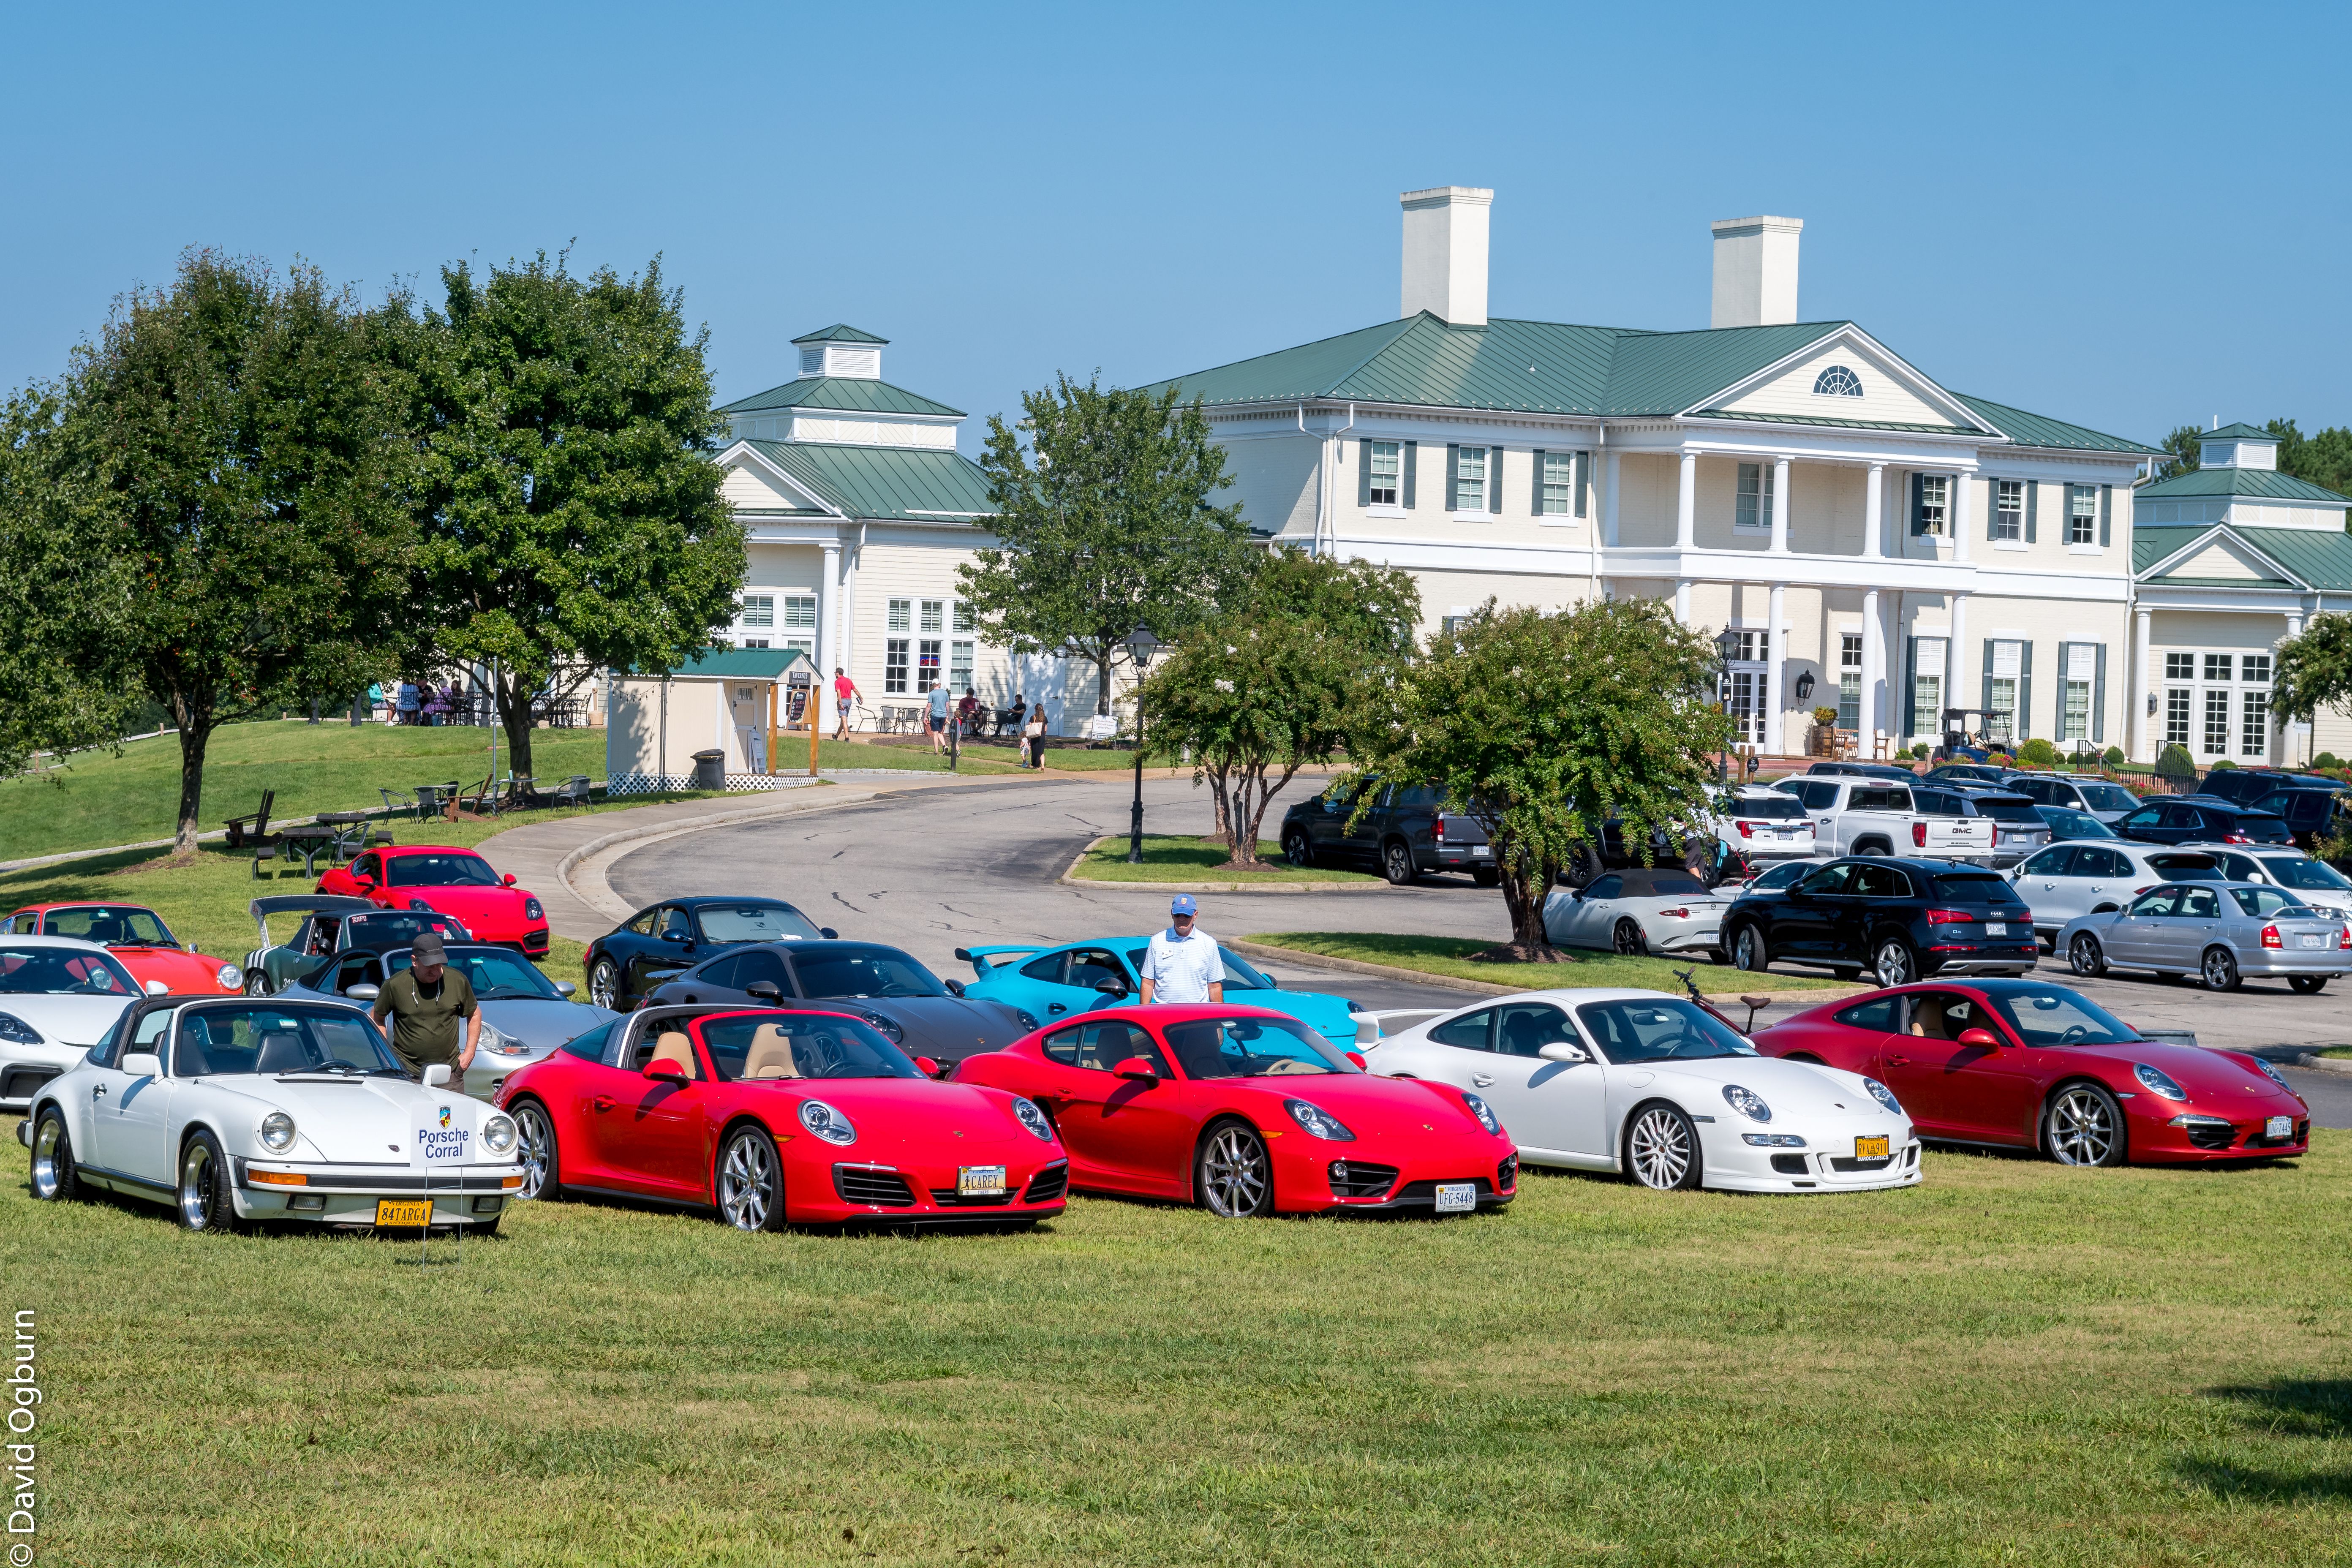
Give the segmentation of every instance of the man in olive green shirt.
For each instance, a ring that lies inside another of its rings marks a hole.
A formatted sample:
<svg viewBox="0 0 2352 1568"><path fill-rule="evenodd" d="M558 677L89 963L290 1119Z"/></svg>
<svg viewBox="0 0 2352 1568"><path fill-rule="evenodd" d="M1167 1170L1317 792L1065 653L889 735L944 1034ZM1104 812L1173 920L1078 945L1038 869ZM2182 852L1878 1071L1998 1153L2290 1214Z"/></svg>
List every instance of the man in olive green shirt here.
<svg viewBox="0 0 2352 1568"><path fill-rule="evenodd" d="M437 934L425 931L412 942L412 965L383 984L371 1012L379 1027L391 1016L390 1042L397 1058L421 1081L425 1068L438 1062L449 1067L452 1084L462 1092L466 1072L477 1051L482 1019L467 975L447 971L445 943Z"/></svg>

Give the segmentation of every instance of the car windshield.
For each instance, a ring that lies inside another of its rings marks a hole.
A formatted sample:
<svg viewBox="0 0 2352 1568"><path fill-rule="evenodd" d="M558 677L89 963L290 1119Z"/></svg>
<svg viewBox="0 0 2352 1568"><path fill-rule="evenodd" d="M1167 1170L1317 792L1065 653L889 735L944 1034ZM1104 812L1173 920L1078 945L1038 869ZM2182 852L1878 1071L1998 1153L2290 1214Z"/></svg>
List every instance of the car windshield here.
<svg viewBox="0 0 2352 1568"><path fill-rule="evenodd" d="M2024 990L1990 989L1990 1002L2027 1047L2097 1046L2138 1040L2137 1032L2079 994L2054 988Z"/></svg>
<svg viewBox="0 0 2352 1568"><path fill-rule="evenodd" d="M386 885L393 887L452 887L500 885L501 878L479 855L462 852L425 852L389 856L386 860Z"/></svg>
<svg viewBox="0 0 2352 1568"><path fill-rule="evenodd" d="M352 914L342 922L341 946L369 951L382 951L408 945L418 936L428 932L440 936L446 942L468 941L470 932L455 918L429 911L383 911Z"/></svg>
<svg viewBox="0 0 2352 1568"><path fill-rule="evenodd" d="M344 1007L256 1005L234 1005L185 1009L178 1023L173 1068L174 1077L269 1075L311 1071L399 1077L408 1076L366 1014Z"/></svg>
<svg viewBox="0 0 2352 1568"><path fill-rule="evenodd" d="M2038 828L2045 826L2030 800L2021 795L1978 795L1970 796L1979 816L2007 821L2021 822Z"/></svg>
<svg viewBox="0 0 2352 1568"><path fill-rule="evenodd" d="M2123 786L2110 783L2078 783L2077 787L2085 804L2093 810L2127 812L2137 808L2141 803L2138 797Z"/></svg>
<svg viewBox="0 0 2352 1568"><path fill-rule="evenodd" d="M2273 888L2234 888L2228 890L2240 908L2249 916L2265 918L2283 915L2291 918L2315 918L2315 912L2293 895Z"/></svg>
<svg viewBox="0 0 2352 1568"><path fill-rule="evenodd" d="M1578 1018L1611 1063L1620 1065L1672 1058L1687 1059L1758 1056L1756 1049L1727 1026L1687 1001L1675 998L1591 1002L1578 1008Z"/></svg>
<svg viewBox="0 0 2352 1568"><path fill-rule="evenodd" d="M2067 839L2116 838L2119 837L2103 822L2087 813L2068 808L2043 805L2037 808L2040 816L2051 826L2055 835Z"/></svg>
<svg viewBox="0 0 2352 1568"><path fill-rule="evenodd" d="M1787 795L1772 795L1739 798L1733 802L1730 815L1736 819L1777 821L1803 819L1807 815L1802 805L1795 799Z"/></svg>
<svg viewBox="0 0 2352 1568"><path fill-rule="evenodd" d="M509 950L483 947L450 947L446 952L448 966L464 973L478 1000L562 999L562 994L531 963ZM412 966L413 954L405 951L393 951L383 959L388 973L396 973Z"/></svg>
<svg viewBox="0 0 2352 1568"><path fill-rule="evenodd" d="M44 920L44 934L79 939L106 945L131 945L177 948L178 944L161 920L150 910L134 906L84 906L53 910Z"/></svg>
<svg viewBox="0 0 2352 1568"><path fill-rule="evenodd" d="M2352 888L2352 882L2328 863L2314 859L2281 857L2263 857L2259 860L2266 874L2280 886L2304 889L2338 891Z"/></svg>
<svg viewBox="0 0 2352 1568"><path fill-rule="evenodd" d="M65 948L0 944L0 994L108 995L128 998L139 994L139 986L119 962L105 953Z"/></svg>
<svg viewBox="0 0 2352 1568"><path fill-rule="evenodd" d="M1288 1018L1198 1019L1168 1026L1163 1033L1187 1077L1199 1079L1226 1079L1277 1075L1349 1074L1359 1071L1299 1024Z"/></svg>
<svg viewBox="0 0 2352 1568"><path fill-rule="evenodd" d="M1937 898L1955 902L2015 906L2021 902L2011 884L2004 878L1986 872L1954 872L1939 874L1933 879Z"/></svg>
<svg viewBox="0 0 2352 1568"><path fill-rule="evenodd" d="M2219 881L2227 879L2225 872L2211 857L2197 854L2150 855L2147 862L2153 870L2168 880Z"/></svg>
<svg viewBox="0 0 2352 1568"><path fill-rule="evenodd" d="M842 945L793 954L793 964L804 995L824 998L880 997L934 997L947 994L940 981L923 965L900 950L880 945Z"/></svg>
<svg viewBox="0 0 2352 1568"><path fill-rule="evenodd" d="M1756 889L1776 889L1789 887L1806 873L1816 868L1812 863L1802 861L1792 861L1769 869L1753 879L1749 886Z"/></svg>
<svg viewBox="0 0 2352 1568"><path fill-rule="evenodd" d="M903 1078L919 1079L923 1076L908 1058L866 1023L845 1016L771 1013L705 1018L698 1026L717 1076L723 1081Z"/></svg>
<svg viewBox="0 0 2352 1568"><path fill-rule="evenodd" d="M784 940L822 940L821 931L794 907L782 902L704 905L697 910L706 941L720 943L760 942Z"/></svg>

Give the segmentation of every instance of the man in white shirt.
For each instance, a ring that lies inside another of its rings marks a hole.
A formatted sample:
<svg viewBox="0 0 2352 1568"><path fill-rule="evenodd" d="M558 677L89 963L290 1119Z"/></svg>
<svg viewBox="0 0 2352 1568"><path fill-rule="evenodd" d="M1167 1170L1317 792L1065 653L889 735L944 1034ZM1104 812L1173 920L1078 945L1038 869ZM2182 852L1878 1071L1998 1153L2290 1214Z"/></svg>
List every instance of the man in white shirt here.
<svg viewBox="0 0 2352 1568"><path fill-rule="evenodd" d="M1215 940L1196 928L1197 904L1190 894L1180 894L1171 902L1171 926L1151 936L1141 971L1141 1004L1223 1004L1223 959Z"/></svg>

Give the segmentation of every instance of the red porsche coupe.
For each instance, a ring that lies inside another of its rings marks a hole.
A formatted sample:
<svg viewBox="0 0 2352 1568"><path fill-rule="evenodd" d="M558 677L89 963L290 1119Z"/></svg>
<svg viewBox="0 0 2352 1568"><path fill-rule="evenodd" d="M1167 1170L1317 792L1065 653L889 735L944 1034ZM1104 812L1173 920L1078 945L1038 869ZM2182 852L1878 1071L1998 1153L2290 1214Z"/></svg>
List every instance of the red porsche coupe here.
<svg viewBox="0 0 2352 1568"><path fill-rule="evenodd" d="M143 906L106 903L65 903L26 906L0 923L0 934L39 935L78 938L105 945L141 984L160 981L170 993L196 995L236 994L244 988L244 973L238 965L184 948L155 911Z"/></svg>
<svg viewBox="0 0 2352 1568"><path fill-rule="evenodd" d="M1433 1082L1370 1076L1358 1060L1286 1015L1258 1008L1193 1005L1106 1009L1033 1033L1002 1050L968 1056L955 1068L954 1081L1003 1089L1045 1107L1069 1152L1071 1184L1087 1189L1200 1203L1220 1217L1347 1211L1467 1212L1503 1205L1516 1196L1517 1149L1487 1105L1474 1093Z"/></svg>
<svg viewBox="0 0 2352 1568"><path fill-rule="evenodd" d="M514 886L515 878L499 874L483 857L467 848L429 846L400 846L369 849L344 867L325 871L318 881L319 893L359 897L389 910L427 909L457 918L478 941L510 947L537 961L549 952L549 923L541 902L529 891Z"/></svg>
<svg viewBox="0 0 2352 1568"><path fill-rule="evenodd" d="M2107 1166L2131 1162L2184 1163L2272 1159L2307 1152L2309 1108L2269 1065L2250 1055L2148 1040L2069 987L2020 977L1916 984L1822 1005L1752 1036L1764 1055L1813 1062L1876 1078L1890 1087L1924 1137L1942 1142L2039 1149L2064 1164Z"/></svg>
<svg viewBox="0 0 2352 1568"><path fill-rule="evenodd" d="M992 1089L938 1082L862 1018L816 1010L653 1006L614 1019L507 1077L495 1100L520 1129L527 1199L593 1192L714 1211L739 1230L776 1230L788 1224L1025 1224L1056 1216L1066 1208L1067 1157L1045 1115L1031 1101Z"/></svg>

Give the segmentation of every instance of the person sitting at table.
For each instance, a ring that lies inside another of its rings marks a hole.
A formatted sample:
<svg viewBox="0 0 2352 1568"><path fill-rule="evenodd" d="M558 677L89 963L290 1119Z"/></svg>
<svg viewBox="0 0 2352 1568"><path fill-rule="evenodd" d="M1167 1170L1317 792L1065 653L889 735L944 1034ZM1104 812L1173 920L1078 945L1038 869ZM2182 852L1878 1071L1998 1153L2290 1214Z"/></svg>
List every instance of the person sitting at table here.
<svg viewBox="0 0 2352 1568"><path fill-rule="evenodd" d="M396 700L396 723L415 725L420 721L421 700L419 688L414 681L403 680L399 685Z"/></svg>
<svg viewBox="0 0 2352 1568"><path fill-rule="evenodd" d="M956 719L961 735L971 737L976 735L982 709L973 688L968 685L956 709Z"/></svg>

